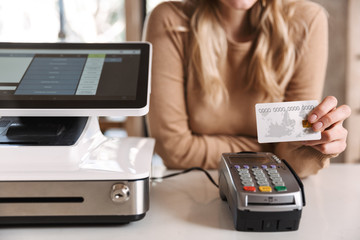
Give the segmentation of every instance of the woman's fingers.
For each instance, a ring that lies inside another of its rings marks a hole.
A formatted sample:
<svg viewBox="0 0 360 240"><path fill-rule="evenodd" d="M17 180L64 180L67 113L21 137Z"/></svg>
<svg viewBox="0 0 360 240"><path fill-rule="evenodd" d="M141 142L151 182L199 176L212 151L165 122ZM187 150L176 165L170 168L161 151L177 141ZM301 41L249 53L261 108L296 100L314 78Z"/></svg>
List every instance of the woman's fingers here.
<svg viewBox="0 0 360 240"><path fill-rule="evenodd" d="M318 106L313 109L309 115L308 120L310 123L314 123L316 122L324 116L335 108L336 108L338 102L336 98L332 96L327 96Z"/></svg>
<svg viewBox="0 0 360 240"><path fill-rule="evenodd" d="M315 108L311 112L308 117L308 121L313 124L312 127L314 131L321 131L321 140L307 141L302 143L305 145L310 146L324 154L338 154L344 151L346 147L346 140L348 132L343 126L344 120L348 118L351 114L351 110L349 106L345 105L337 106L338 102L336 98L332 96L328 96Z"/></svg>
<svg viewBox="0 0 360 240"><path fill-rule="evenodd" d="M336 108L336 104L337 100L335 102L332 98L328 97L311 112L308 118L308 121L313 124L313 130L316 131L323 131L328 128L334 124L338 122L342 122L343 121L350 116L351 112L351 110L349 106L345 105L340 106ZM312 122L312 121L315 117L317 120Z"/></svg>
<svg viewBox="0 0 360 240"><path fill-rule="evenodd" d="M316 140L308 141L303 142L304 145L309 146L314 146L324 144L331 142L338 141L342 139L346 139L347 137L348 132L342 125L343 121L341 121L336 123L330 128L329 128L321 133L321 138L320 140Z"/></svg>

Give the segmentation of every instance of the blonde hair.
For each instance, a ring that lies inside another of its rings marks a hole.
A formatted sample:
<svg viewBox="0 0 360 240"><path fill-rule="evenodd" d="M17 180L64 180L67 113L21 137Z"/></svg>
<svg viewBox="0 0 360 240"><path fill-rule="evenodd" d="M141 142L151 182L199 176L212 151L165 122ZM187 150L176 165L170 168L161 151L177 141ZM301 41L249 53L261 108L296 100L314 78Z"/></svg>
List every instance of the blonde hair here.
<svg viewBox="0 0 360 240"><path fill-rule="evenodd" d="M245 79L247 79L247 88L263 92L265 96L273 99L282 100L285 88L284 84L290 79L294 71L296 57L300 48L301 41L306 35L306 26L298 19L293 18L294 12L294 1L288 0L266 0L266 5L262 6L258 1L249 11L249 18L252 30L254 31L254 37L252 45L247 55L248 64ZM213 104L218 104L224 100L228 100L228 92L222 77L221 71L226 61L227 47L227 40L225 31L221 23L221 15L219 11L219 0L184 0L186 14L190 22L190 44L189 67L194 70L196 75L205 94Z"/></svg>

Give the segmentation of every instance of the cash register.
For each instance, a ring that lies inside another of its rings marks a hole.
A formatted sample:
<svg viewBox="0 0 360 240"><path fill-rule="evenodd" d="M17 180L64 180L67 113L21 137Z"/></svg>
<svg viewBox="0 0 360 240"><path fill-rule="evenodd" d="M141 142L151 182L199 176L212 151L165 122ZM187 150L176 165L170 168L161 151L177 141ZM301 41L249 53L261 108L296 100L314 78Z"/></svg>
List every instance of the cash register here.
<svg viewBox="0 0 360 240"><path fill-rule="evenodd" d="M82 43L0 43L0 225L15 224L91 224L126 223L142 219L149 208L149 179L154 143L152 138L138 137L112 138L104 136L99 127L98 116L141 116L147 113L149 104L150 86L151 44L142 42L136 43L88 44Z"/></svg>

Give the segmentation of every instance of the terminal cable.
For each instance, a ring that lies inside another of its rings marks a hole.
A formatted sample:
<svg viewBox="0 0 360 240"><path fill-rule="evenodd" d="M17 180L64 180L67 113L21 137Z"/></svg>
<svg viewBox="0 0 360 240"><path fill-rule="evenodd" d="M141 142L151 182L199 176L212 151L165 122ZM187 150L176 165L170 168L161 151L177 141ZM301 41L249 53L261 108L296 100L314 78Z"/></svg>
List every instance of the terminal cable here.
<svg viewBox="0 0 360 240"><path fill-rule="evenodd" d="M215 181L209 173L209 172L202 168L198 167L193 167L184 170L180 172L170 174L160 177L152 177L151 180L159 180L168 178L183 174L190 172L195 170L200 171L206 174L206 175L213 185L214 185L218 188L219 188L218 184Z"/></svg>

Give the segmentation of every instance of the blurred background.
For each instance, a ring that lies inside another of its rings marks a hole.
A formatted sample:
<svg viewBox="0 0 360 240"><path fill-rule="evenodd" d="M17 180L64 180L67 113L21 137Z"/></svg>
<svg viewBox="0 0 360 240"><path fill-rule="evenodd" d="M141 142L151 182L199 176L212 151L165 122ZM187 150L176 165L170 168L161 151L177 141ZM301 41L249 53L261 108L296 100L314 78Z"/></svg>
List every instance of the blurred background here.
<svg viewBox="0 0 360 240"><path fill-rule="evenodd" d="M141 37L142 29L145 17L155 6L165 0L0 0L0 42L106 42L139 41ZM340 104L348 104L352 109L352 116L345 123L349 133L347 150L332 161L337 162L360 162L360 38L360 0L312 0L319 3L328 11L329 19L329 58L324 95L333 95L337 97ZM144 124L144 118L100 118L101 128L106 135L113 136L143 136L146 132Z"/></svg>

